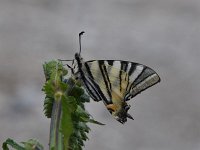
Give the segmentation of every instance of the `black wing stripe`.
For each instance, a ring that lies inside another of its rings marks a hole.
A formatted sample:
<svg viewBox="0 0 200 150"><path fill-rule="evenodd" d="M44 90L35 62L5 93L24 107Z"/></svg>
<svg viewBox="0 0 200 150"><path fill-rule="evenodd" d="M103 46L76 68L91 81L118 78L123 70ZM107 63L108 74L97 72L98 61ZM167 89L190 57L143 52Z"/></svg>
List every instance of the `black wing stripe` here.
<svg viewBox="0 0 200 150"><path fill-rule="evenodd" d="M128 62L124 61L119 62L121 63L121 70L124 70L122 71L127 72L128 64Z"/></svg>
<svg viewBox="0 0 200 150"><path fill-rule="evenodd" d="M91 78L94 80L94 78L92 74L88 64L86 62L85 64L86 70L88 74L90 77Z"/></svg>
<svg viewBox="0 0 200 150"><path fill-rule="evenodd" d="M107 69L106 70L106 66L103 66L103 68L106 78L108 82L107 82L110 92L112 88L110 80Z"/></svg>
<svg viewBox="0 0 200 150"><path fill-rule="evenodd" d="M119 74L119 87L121 92L122 89L121 85L122 81L122 76L121 78L122 74L122 71L120 69Z"/></svg>
<svg viewBox="0 0 200 150"><path fill-rule="evenodd" d="M101 73L104 80L104 82L106 86L107 92L111 100L112 97L111 94L111 86L110 79L109 79L107 71L105 66L104 61L100 61L98 62Z"/></svg>
<svg viewBox="0 0 200 150"><path fill-rule="evenodd" d="M84 79L82 79L86 88L86 89L88 93L94 101L98 101L102 100L101 96L98 91L97 91L95 87L93 87L93 86L88 80Z"/></svg>
<svg viewBox="0 0 200 150"><path fill-rule="evenodd" d="M131 63L131 66L128 72L128 75L131 76L134 71L135 70L137 65L135 63Z"/></svg>

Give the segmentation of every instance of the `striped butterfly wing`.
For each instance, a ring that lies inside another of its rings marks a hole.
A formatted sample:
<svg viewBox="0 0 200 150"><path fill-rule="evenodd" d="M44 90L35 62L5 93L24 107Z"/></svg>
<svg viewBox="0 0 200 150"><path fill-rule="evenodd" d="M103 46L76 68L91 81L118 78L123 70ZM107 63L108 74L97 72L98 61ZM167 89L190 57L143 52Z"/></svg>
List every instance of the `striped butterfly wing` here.
<svg viewBox="0 0 200 150"><path fill-rule="evenodd" d="M161 80L160 79L157 73L150 68L141 64L136 63L127 61L105 60L91 60L93 61L88 61L84 63L85 68L84 69L85 77L91 90L88 91L89 95L95 100L97 101L102 100L107 104L112 104L113 102L114 101L118 101L113 103L119 103L120 105L120 101L125 101L129 100L141 92L159 82ZM88 89L87 86L86 89Z"/></svg>

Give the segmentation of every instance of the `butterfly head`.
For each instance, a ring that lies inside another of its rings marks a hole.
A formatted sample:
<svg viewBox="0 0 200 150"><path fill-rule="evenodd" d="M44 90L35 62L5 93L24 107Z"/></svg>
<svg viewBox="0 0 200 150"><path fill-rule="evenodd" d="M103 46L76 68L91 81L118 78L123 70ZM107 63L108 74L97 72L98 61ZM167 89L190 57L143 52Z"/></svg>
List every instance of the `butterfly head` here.
<svg viewBox="0 0 200 150"><path fill-rule="evenodd" d="M75 60L81 60L82 59L79 53L75 53Z"/></svg>
<svg viewBox="0 0 200 150"><path fill-rule="evenodd" d="M129 110L131 106L124 102L121 107L120 109L115 109L115 110L111 108L112 109L108 108L108 109L113 116L114 116L116 120L123 124L126 122L127 122L127 118L134 120L132 116L128 113L128 109Z"/></svg>

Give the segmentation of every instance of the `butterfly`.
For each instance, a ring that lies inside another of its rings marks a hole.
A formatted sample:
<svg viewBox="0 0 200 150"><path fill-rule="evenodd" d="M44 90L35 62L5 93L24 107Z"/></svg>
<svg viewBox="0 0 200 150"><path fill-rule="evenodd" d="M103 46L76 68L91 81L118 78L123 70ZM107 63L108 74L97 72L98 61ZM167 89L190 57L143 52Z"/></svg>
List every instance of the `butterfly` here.
<svg viewBox="0 0 200 150"><path fill-rule="evenodd" d="M83 61L83 58L81 56L81 37L84 32L79 33L79 43L80 49L79 53L75 53L75 57L72 61L72 66L66 65L71 69L72 75L76 80L80 80L83 84L89 96L95 101L103 101L103 102L108 110L116 120L123 124L127 121L127 118L132 119L134 118L128 113L130 106L127 102L128 101L146 89L154 85L159 82L160 82L160 78L158 74L152 69L144 65L137 63L128 61L116 60L97 60ZM64 61L70 61L68 60L61 60Z"/></svg>

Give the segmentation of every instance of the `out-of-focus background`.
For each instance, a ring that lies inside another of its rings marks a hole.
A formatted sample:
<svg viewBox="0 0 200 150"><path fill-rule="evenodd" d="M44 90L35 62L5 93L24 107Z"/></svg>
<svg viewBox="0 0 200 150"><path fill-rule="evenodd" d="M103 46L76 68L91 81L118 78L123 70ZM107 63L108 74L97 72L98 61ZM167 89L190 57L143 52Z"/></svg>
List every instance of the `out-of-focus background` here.
<svg viewBox="0 0 200 150"><path fill-rule="evenodd" d="M93 116L97 120L107 124L104 126L90 125L92 130L89 135L90 140L85 143L86 150L171 150L200 150L200 70L199 66L200 52L200 0L194 0L88 0L1 0L0 3L0 144L8 137L13 138L18 142L32 138L36 138L48 149L48 137L50 120L45 117L43 113L43 106L44 94L40 91L45 80L43 73L42 64L46 61L54 59L72 59L79 48L78 41L78 33L83 30L86 32L82 40L83 48L82 55L85 60L98 59L115 59L128 60L141 63L151 67L161 76L161 83L150 88L139 95L129 102L132 106L130 112L134 117L135 121L129 120L124 126L117 122L109 113L101 102L97 103L92 101L87 105L87 109Z"/></svg>

